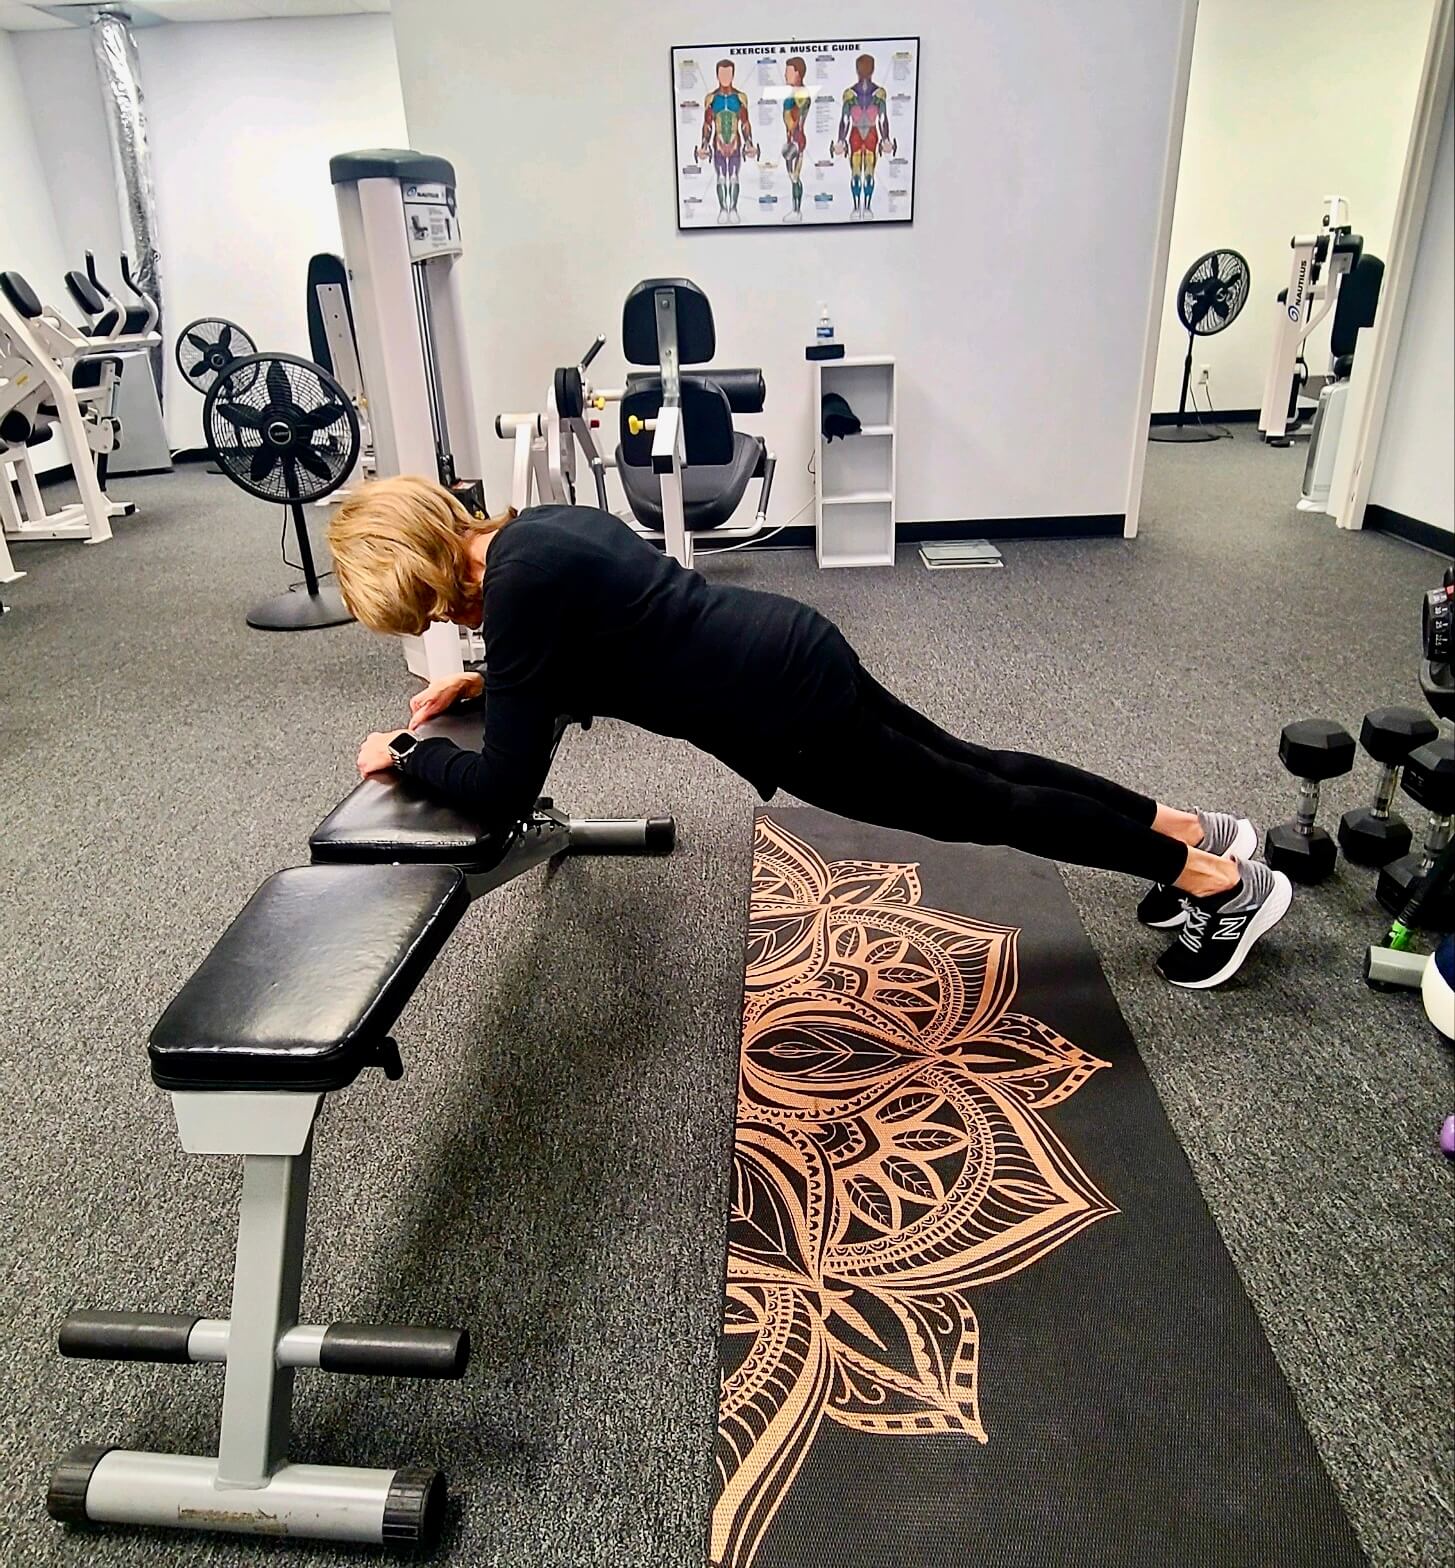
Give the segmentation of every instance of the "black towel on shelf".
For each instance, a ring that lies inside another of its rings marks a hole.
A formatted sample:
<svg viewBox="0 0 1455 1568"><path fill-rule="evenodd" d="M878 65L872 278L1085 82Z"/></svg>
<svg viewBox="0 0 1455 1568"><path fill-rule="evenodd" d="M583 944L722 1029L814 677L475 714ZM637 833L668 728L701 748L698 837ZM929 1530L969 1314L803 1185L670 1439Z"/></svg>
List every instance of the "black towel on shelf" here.
<svg viewBox="0 0 1455 1568"><path fill-rule="evenodd" d="M861 422L842 395L835 393L825 393L822 398L821 408L822 432L826 440L831 441L836 437L842 438L861 432Z"/></svg>

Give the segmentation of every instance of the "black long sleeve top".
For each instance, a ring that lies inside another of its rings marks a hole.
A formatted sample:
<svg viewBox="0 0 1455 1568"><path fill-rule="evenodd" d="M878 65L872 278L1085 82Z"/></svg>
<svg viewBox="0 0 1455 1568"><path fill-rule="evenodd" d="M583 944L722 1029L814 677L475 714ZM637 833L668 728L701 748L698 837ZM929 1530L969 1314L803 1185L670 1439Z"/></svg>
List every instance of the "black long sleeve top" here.
<svg viewBox="0 0 1455 1568"><path fill-rule="evenodd" d="M547 506L528 510L494 536L487 554L483 586L483 627L486 650L484 744L477 754L438 737L414 747L404 769L438 797L469 811L489 830L507 827L529 811L548 773L555 718L617 717L660 735L685 738L749 780L765 799L773 795L783 762L820 728L834 723L855 701L858 658L832 623L805 604L778 595L714 583L671 560L606 511L585 507Z"/></svg>

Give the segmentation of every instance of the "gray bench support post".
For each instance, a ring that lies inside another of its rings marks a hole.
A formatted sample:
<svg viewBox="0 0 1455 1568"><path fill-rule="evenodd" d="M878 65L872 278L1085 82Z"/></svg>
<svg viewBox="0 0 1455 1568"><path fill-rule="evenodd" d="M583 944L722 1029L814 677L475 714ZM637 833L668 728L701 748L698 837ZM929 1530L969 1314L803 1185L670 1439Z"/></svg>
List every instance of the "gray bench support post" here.
<svg viewBox="0 0 1455 1568"><path fill-rule="evenodd" d="M301 1284L311 1157L311 1138L300 1155L250 1155L245 1157L218 1461L219 1484L243 1487L261 1487L287 1456L294 1370L278 1364L277 1347L283 1334L296 1325Z"/></svg>

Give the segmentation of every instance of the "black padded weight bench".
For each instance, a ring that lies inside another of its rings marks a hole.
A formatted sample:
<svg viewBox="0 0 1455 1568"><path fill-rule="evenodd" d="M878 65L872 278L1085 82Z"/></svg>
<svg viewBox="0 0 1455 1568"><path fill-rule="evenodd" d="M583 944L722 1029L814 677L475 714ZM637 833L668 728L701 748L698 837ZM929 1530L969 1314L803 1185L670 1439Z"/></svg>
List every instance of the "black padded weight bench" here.
<svg viewBox="0 0 1455 1568"><path fill-rule="evenodd" d="M343 1089L370 1066L400 1077L399 1053L388 1031L470 902L463 875L452 866L294 867L267 879L155 1025L149 1048L153 1079L170 1094L182 1145L189 1153L243 1156L243 1178L231 1313L228 1319L127 1312L74 1311L60 1329L60 1350L76 1358L226 1364L217 1458L83 1446L61 1460L52 1471L46 1506L58 1520L160 1525L413 1546L436 1538L446 1497L441 1473L414 1465L392 1470L292 1463L287 1456L293 1377L299 1367L399 1376L460 1377L468 1361L468 1337L463 1330L338 1323L322 1328L297 1323L314 1123L325 1094Z"/></svg>
<svg viewBox="0 0 1455 1568"><path fill-rule="evenodd" d="M68 1316L59 1333L62 1355L95 1359L226 1365L218 1454L215 1458L84 1445L57 1462L50 1477L47 1510L61 1521L166 1526L426 1549L437 1539L446 1504L446 1480L438 1470L416 1465L385 1469L294 1463L288 1456L293 1378L297 1370L458 1379L466 1370L470 1346L465 1329L346 1323L312 1326L297 1323L314 1125L325 1095L345 1088L369 1067L400 1078L403 1064L389 1030L473 898L545 860L567 853L664 853L674 846L672 818L590 821L568 818L544 799L511 833L488 835L463 816L426 799L405 778L363 781L320 825L311 840L314 864L276 873L263 884L170 1005L150 1036L152 1079L170 1094L182 1145L190 1153L242 1156L244 1170L230 1317L80 1310ZM425 728L478 746L480 715L460 712Z"/></svg>

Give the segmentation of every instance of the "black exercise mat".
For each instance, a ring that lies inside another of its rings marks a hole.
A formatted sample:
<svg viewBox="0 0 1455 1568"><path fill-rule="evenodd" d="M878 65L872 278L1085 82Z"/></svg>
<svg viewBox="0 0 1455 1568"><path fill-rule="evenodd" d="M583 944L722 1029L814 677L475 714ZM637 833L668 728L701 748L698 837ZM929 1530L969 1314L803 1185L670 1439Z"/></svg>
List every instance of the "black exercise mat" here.
<svg viewBox="0 0 1455 1568"><path fill-rule="evenodd" d="M1008 850L944 845L806 810L773 810L757 820L721 1372L723 1377L708 1560L719 1568L1341 1568L1365 1561L1054 866Z"/></svg>

